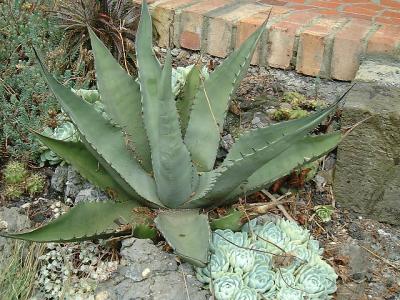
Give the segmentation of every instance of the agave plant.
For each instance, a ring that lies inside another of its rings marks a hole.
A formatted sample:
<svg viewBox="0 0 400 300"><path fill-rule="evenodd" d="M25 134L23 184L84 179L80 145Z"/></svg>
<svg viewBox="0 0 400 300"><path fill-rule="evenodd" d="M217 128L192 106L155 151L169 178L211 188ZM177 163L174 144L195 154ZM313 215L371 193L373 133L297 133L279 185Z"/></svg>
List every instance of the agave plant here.
<svg viewBox="0 0 400 300"><path fill-rule="evenodd" d="M256 31L215 70L206 78L202 77L200 67L194 66L187 77L181 95L175 99L171 86L171 53L167 54L163 68L155 56L152 46L152 25L147 3L143 1L136 45L136 52L139 76L137 82L125 72L96 35L89 29L95 62L99 94L109 119L105 119L93 106L56 81L42 65L44 74L51 89L79 132L81 142L73 143L38 135L39 139L58 155L75 167L82 175L94 184L107 191L114 200L109 202L80 204L47 225L26 233L4 234L10 237L41 242L50 241L75 241L129 234L139 237L149 237L158 229L179 256L195 265L204 266L209 257L210 229L208 217L204 210L231 204L240 196L259 190L304 163L314 160L334 148L341 139L341 132L315 136L308 134L336 108L337 103L325 109L304 118L278 124L244 133L236 142L223 162L216 167L216 155L223 126L230 99L246 72L259 39L264 31L265 24Z"/></svg>

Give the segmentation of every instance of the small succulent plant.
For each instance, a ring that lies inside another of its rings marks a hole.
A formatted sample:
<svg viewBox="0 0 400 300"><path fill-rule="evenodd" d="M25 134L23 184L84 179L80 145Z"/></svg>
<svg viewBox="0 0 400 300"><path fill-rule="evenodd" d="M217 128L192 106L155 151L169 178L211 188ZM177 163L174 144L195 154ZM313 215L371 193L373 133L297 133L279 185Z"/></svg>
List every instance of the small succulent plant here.
<svg viewBox="0 0 400 300"><path fill-rule="evenodd" d="M15 184L22 183L27 175L27 171L24 164L20 162L16 161L10 161L6 166L3 173L5 182L8 184Z"/></svg>
<svg viewBox="0 0 400 300"><path fill-rule="evenodd" d="M6 185L3 190L2 193L5 198L10 200L14 200L22 196L24 192L24 189L22 185L20 184L6 184Z"/></svg>
<svg viewBox="0 0 400 300"><path fill-rule="evenodd" d="M321 221L325 223L331 221L331 218L334 211L334 207L331 205L318 205L313 208L315 212L315 213L321 220Z"/></svg>
<svg viewBox="0 0 400 300"><path fill-rule="evenodd" d="M259 220L255 219L244 225L241 232L235 233L228 229L214 231L211 247L212 254L209 264L203 268L196 268L196 276L202 282L207 284L215 296L216 300L244 299L249 300L265 299L276 300L298 300L309 299L322 300L331 299L331 294L335 293L337 275L331 266L322 260L321 256L323 249L319 247L319 243L311 237L309 231L292 222L277 218L263 224Z"/></svg>
<svg viewBox="0 0 400 300"><path fill-rule="evenodd" d="M31 196L32 196L41 192L44 190L46 183L45 177L43 175L37 174L33 174L28 177L27 177L25 185L27 193Z"/></svg>

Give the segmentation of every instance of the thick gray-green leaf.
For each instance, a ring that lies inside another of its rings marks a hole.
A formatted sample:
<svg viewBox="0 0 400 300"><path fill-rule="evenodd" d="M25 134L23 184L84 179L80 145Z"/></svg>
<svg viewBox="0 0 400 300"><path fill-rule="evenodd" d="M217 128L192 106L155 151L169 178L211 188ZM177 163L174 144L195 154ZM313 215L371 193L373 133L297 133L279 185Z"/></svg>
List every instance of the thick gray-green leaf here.
<svg viewBox="0 0 400 300"><path fill-rule="evenodd" d="M198 92L201 82L201 72L198 65L194 65L188 75L186 79L185 84L180 95L178 97L176 105L180 118L181 129L182 131L182 136L185 136L186 131L188 124L192 107L195 97Z"/></svg>
<svg viewBox="0 0 400 300"><path fill-rule="evenodd" d="M136 157L146 171L151 172L150 148L144 127L142 116L141 97L139 84L124 70L93 31L89 28L90 36L95 62L97 85L107 113L115 123L119 125L128 136L127 137L132 144L134 151Z"/></svg>
<svg viewBox="0 0 400 300"><path fill-rule="evenodd" d="M156 191L155 181L139 164L132 153L127 149L125 137L120 128L112 125L104 118L88 103L73 93L70 89L65 87L56 81L54 77L48 72L41 62L42 69L48 84L61 105L76 126L81 135L81 139L85 144L87 148L123 188L131 195L146 202L147 205L159 206L163 206L159 200Z"/></svg>
<svg viewBox="0 0 400 300"><path fill-rule="evenodd" d="M230 99L235 90L245 74L249 65L258 41L265 28L264 24L255 32L217 68L209 77L200 88L193 105L185 137L185 142L192 156L193 161L200 171L211 171L214 165L219 144L220 136L223 126Z"/></svg>
<svg viewBox="0 0 400 300"><path fill-rule="evenodd" d="M143 115L146 134L149 140L151 151L157 151L158 146L157 141L159 133L159 111L158 90L161 71L161 67L154 53L152 46L152 24L151 19L146 1L143 1L142 5L140 22L137 33L136 44L136 53L140 86Z"/></svg>
<svg viewBox="0 0 400 300"><path fill-rule="evenodd" d="M302 139L307 133L313 129L337 107L338 101L320 113L316 113L311 116L314 116L305 122L299 125L297 129L288 133L282 133L282 135L274 140L270 141L269 138L272 132L263 130L265 134L264 138L265 142L260 149L251 148L249 152L241 153L241 157L236 159L229 159L229 155L224 161L222 165L212 172L216 173L216 178L215 183L212 189L204 198L198 199L193 198L191 201L185 203L184 207L188 208L201 207L206 207L212 205L219 205L227 195L254 173L258 169L265 164L274 159L280 154Z"/></svg>
<svg viewBox="0 0 400 300"><path fill-rule="evenodd" d="M177 255L190 263L203 268L208 261L208 253L211 233L207 216L203 214L199 214L199 210L167 210L159 213L155 220L156 225L158 229L163 235L168 243L175 251Z"/></svg>
<svg viewBox="0 0 400 300"><path fill-rule="evenodd" d="M238 187L225 198L228 200L236 201L237 197L247 195L259 190L269 185L278 179L290 173L294 169L304 164L315 160L326 154L335 148L341 140L342 136L340 132L336 132L328 134L315 136L307 136L283 152L278 156L261 167L248 178L243 184Z"/></svg>
<svg viewBox="0 0 400 300"><path fill-rule="evenodd" d="M160 85L158 90L159 112L159 118L158 127L159 125L158 138L153 142L158 144L158 147L152 149L153 169L159 197L162 203L166 206L172 208L176 207L189 198L192 192L192 176L197 176L196 172L193 172L193 166L191 161L189 152L183 142L179 121L171 86L172 62L170 51L165 58L165 64L161 76Z"/></svg>
<svg viewBox="0 0 400 300"><path fill-rule="evenodd" d="M38 134L36 134L39 140L59 156L61 157L70 164L85 178L98 187L108 192L112 197L121 201L126 200L136 201L133 197L126 193L122 187L107 172L97 160L86 148L81 142L67 142L54 139Z"/></svg>
<svg viewBox="0 0 400 300"><path fill-rule="evenodd" d="M120 203L110 202L104 202L82 203L74 207L69 211L47 224L31 231L22 233L0 233L1 236L31 241L42 242L72 242L76 241L110 237L119 235L115 231L119 228L121 220L125 223L135 223L133 210L138 205L131 201Z"/></svg>

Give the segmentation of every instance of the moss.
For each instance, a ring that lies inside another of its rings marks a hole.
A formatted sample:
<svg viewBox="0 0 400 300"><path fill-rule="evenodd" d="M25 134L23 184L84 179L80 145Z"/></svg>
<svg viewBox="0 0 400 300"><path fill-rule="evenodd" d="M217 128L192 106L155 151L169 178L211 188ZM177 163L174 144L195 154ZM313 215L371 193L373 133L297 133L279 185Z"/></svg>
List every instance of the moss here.
<svg viewBox="0 0 400 300"><path fill-rule="evenodd" d="M323 102L317 99L308 99L303 95L299 93L295 92L285 92L282 97L282 102L285 102L290 104L291 105L293 109L314 110L325 106Z"/></svg>
<svg viewBox="0 0 400 300"><path fill-rule="evenodd" d="M302 109L293 109L281 108L283 109L279 109L274 112L273 117L276 121L282 121L287 120L296 119L307 116L308 114L308 112Z"/></svg>
<svg viewBox="0 0 400 300"><path fill-rule="evenodd" d="M46 183L44 176L43 176L39 174L31 174L26 180L26 190L30 196L32 196L39 193L43 191Z"/></svg>
<svg viewBox="0 0 400 300"><path fill-rule="evenodd" d="M17 184L22 183L25 179L27 175L27 171L25 167L22 163L15 161L10 161L6 166L4 170L4 179L7 184Z"/></svg>

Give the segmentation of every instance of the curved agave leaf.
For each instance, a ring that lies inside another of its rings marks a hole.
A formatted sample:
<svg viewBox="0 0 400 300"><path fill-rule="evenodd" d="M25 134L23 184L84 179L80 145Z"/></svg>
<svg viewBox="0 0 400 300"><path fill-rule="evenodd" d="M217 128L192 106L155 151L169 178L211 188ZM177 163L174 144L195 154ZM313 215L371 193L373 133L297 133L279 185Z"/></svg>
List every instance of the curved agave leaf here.
<svg viewBox="0 0 400 300"><path fill-rule="evenodd" d="M201 71L197 65L194 65L188 75L181 93L178 98L176 104L180 119L180 123L182 132L182 136L185 136L186 131L188 124L193 103L194 103L195 97L199 90L201 83Z"/></svg>
<svg viewBox="0 0 400 300"><path fill-rule="evenodd" d="M132 210L138 206L134 201L129 201L122 203L111 202L103 202L85 203L79 204L66 213L62 215L58 218L43 226L28 232L22 233L0 233L1 236L31 241L42 242L70 242L100 238L106 238L118 235L115 231L119 228L119 219L125 222L134 224L132 227L135 227L135 215Z"/></svg>
<svg viewBox="0 0 400 300"><path fill-rule="evenodd" d="M81 142L67 142L54 139L38 134L36 134L39 140L59 156L69 163L85 178L95 185L109 193L113 197L121 201L128 200L136 201L128 194L121 187L107 172L99 163L97 159L91 154Z"/></svg>
<svg viewBox="0 0 400 300"><path fill-rule="evenodd" d="M199 210L167 210L159 213L155 220L155 223L158 229L163 235L170 246L175 250L176 254L195 266L204 267L208 260L208 252L211 233L207 216L203 214L199 214Z"/></svg>
<svg viewBox="0 0 400 300"><path fill-rule="evenodd" d="M264 130L265 135L264 137L265 143L263 147L256 149L252 147L251 152L241 153L241 158L231 160L227 157L221 166L215 170L211 171L216 173L216 178L215 183L212 189L204 198L198 199L194 199L185 203L185 208L202 207L213 205L219 205L227 195L254 173L261 166L274 159L281 153L288 149L293 144L302 139L308 132L314 128L337 107L338 101L320 113L314 113L312 118L308 119L298 126L297 130L287 133L283 133L280 137L270 141L271 132Z"/></svg>
<svg viewBox="0 0 400 300"><path fill-rule="evenodd" d="M214 71L204 83L197 94L192 109L185 137L185 142L191 154L193 160L200 171L209 171L213 168L219 144L220 136L231 96L244 76L247 70L258 41L265 29L265 24L264 24L256 31L236 50Z"/></svg>
<svg viewBox="0 0 400 300"><path fill-rule="evenodd" d="M241 186L237 188L226 197L226 200L236 200L238 196L250 194L267 186L282 177L290 173L294 169L304 164L315 160L327 154L339 144L342 137L340 131L328 134L315 136L307 136L293 145L274 159L270 161L261 167L248 178Z"/></svg>
<svg viewBox="0 0 400 300"><path fill-rule="evenodd" d="M150 149L143 122L142 115L140 87L138 83L133 80L114 58L110 52L92 30L89 27L89 33L95 61L97 85L101 96L101 100L104 104L107 113L115 123L119 125L124 131L128 135L128 139L132 142L135 154L138 160L147 172L151 172L151 166Z"/></svg>
<svg viewBox="0 0 400 300"><path fill-rule="evenodd" d="M149 174L144 171L132 154L127 148L123 133L119 128L112 125L106 120L88 103L82 100L69 89L58 83L52 75L45 68L38 56L37 56L48 84L59 102L70 117L80 133L81 137L87 148L103 166L127 192L139 199L150 202L150 205L162 207L162 203L160 202L156 193L156 188L154 180Z"/></svg>
<svg viewBox="0 0 400 300"><path fill-rule="evenodd" d="M159 81L162 70L160 65L153 51L152 44L152 24L146 0L142 2L141 16L137 33L136 44L136 53L138 69L140 87L143 116L146 133L149 140L151 152L155 151L158 152L159 123L160 107L160 103L158 100L158 89L160 85Z"/></svg>
<svg viewBox="0 0 400 300"><path fill-rule="evenodd" d="M159 123L159 132L157 140L158 147L152 150L152 155L155 179L159 196L163 204L171 208L175 208L185 200L189 198L192 192L192 176L198 176L194 170L191 161L190 154L182 140L181 130L179 126L178 114L176 110L175 101L172 92L171 82L172 66L172 60L170 52L168 52L163 70L161 76L158 99L160 107Z"/></svg>

